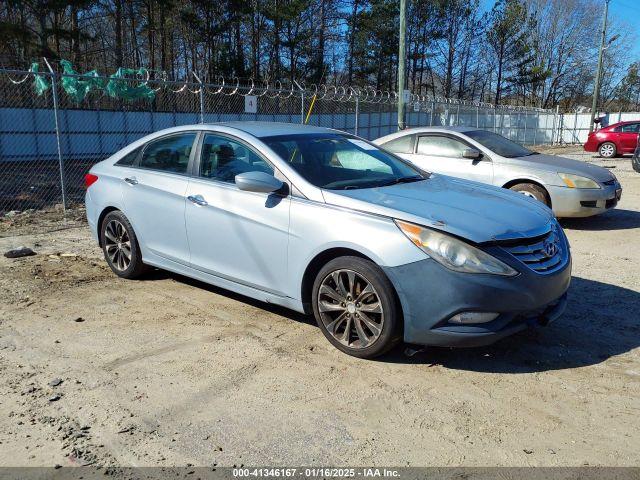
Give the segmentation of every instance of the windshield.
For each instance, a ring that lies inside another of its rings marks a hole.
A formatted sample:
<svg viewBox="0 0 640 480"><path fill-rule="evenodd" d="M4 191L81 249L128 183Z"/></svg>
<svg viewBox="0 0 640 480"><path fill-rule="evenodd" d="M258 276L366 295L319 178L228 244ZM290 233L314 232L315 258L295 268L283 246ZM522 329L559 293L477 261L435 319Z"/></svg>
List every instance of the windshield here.
<svg viewBox="0 0 640 480"><path fill-rule="evenodd" d="M512 158L532 155L536 153L502 136L489 131L479 130L470 131L464 132L465 135L471 138L490 150L504 157Z"/></svg>
<svg viewBox="0 0 640 480"><path fill-rule="evenodd" d="M427 175L394 156L373 145L352 136L336 133L282 135L260 138L265 143L304 178L317 187L334 190L379 187L402 183L425 180Z"/></svg>

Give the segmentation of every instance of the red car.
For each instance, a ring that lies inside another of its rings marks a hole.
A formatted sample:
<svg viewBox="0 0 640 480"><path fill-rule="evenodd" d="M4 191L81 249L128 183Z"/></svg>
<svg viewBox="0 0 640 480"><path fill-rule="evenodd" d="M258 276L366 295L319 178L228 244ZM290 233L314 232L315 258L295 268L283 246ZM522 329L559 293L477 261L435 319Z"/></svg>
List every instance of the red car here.
<svg viewBox="0 0 640 480"><path fill-rule="evenodd" d="M638 136L640 132L640 120L635 121L626 121L613 124L594 132L589 133L587 141L584 145L584 150L588 152L598 152L601 157L610 158L624 154L633 154L638 144Z"/></svg>

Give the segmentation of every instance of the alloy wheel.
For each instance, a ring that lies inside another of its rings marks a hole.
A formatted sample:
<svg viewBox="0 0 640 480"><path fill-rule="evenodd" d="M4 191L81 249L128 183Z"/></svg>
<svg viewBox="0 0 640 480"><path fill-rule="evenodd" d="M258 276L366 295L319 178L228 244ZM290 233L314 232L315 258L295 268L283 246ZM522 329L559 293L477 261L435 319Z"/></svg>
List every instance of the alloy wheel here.
<svg viewBox="0 0 640 480"><path fill-rule="evenodd" d="M128 231L120 221L113 219L107 223L104 234L105 251L110 262L117 270L122 271L127 270L131 262L131 243Z"/></svg>
<svg viewBox="0 0 640 480"><path fill-rule="evenodd" d="M538 200L536 196L532 193L527 191L523 191L521 190L518 192L530 198L532 198Z"/></svg>
<svg viewBox="0 0 640 480"><path fill-rule="evenodd" d="M341 269L332 272L325 277L320 285L317 300L317 306L323 324L332 337L347 347L357 349L363 349L373 344L379 337L382 331L384 323L384 312L378 293L370 282L360 274L354 271L346 269Z"/></svg>
<svg viewBox="0 0 640 480"><path fill-rule="evenodd" d="M615 154L615 149L613 145L609 144L605 144L600 147L600 153L602 157L611 157Z"/></svg>

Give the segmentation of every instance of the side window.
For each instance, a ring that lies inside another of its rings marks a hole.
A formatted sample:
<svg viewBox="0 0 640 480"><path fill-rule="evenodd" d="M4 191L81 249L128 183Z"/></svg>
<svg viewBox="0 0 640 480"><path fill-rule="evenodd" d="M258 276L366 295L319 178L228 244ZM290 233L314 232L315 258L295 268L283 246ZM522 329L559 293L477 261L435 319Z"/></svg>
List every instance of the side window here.
<svg viewBox="0 0 640 480"><path fill-rule="evenodd" d="M273 174L274 170L269 164L253 151L246 147L240 143L222 136L211 134L207 134L204 138L201 152L200 167L200 177L210 178L229 183L233 183L237 174L253 171L258 171Z"/></svg>
<svg viewBox="0 0 640 480"><path fill-rule="evenodd" d="M624 133L638 133L639 131L640 124L627 124L622 126L621 131Z"/></svg>
<svg viewBox="0 0 640 480"><path fill-rule="evenodd" d="M178 173L183 174L187 173L189 158L196 135L195 133L188 133L169 136L148 143L142 155L139 166L145 168L174 173Z"/></svg>
<svg viewBox="0 0 640 480"><path fill-rule="evenodd" d="M458 158L462 157L463 151L468 147L463 143L457 140L448 137L431 135L432 136L423 136L419 137L418 142L417 153L425 155L451 157Z"/></svg>
<svg viewBox="0 0 640 480"><path fill-rule="evenodd" d="M139 147L126 155L116 162L115 165L124 166L132 166L138 156L141 149L141 147Z"/></svg>
<svg viewBox="0 0 640 480"><path fill-rule="evenodd" d="M391 152L396 153L413 153L413 149L415 140L415 135L406 135L392 140L381 145L385 149Z"/></svg>

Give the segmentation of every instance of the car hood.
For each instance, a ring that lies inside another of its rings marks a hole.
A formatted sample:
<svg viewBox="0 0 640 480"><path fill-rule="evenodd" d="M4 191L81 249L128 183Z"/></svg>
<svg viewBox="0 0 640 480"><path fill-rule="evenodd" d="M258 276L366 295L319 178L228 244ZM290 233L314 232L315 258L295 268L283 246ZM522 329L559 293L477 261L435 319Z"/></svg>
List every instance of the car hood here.
<svg viewBox="0 0 640 480"><path fill-rule="evenodd" d="M483 184L441 175L434 175L423 181L376 188L345 190L322 190L326 203L339 206L400 219L444 231L478 243L496 240L522 238L539 235L547 231L554 216L551 210L541 203L518 193Z"/></svg>
<svg viewBox="0 0 640 480"><path fill-rule="evenodd" d="M552 155L540 154L530 155L530 156L511 158L505 158L503 163L509 163L528 166L527 167L549 171L586 176L601 182L609 181L613 178L612 174L606 169L590 163Z"/></svg>

